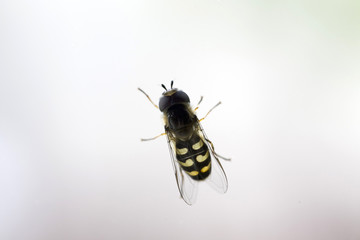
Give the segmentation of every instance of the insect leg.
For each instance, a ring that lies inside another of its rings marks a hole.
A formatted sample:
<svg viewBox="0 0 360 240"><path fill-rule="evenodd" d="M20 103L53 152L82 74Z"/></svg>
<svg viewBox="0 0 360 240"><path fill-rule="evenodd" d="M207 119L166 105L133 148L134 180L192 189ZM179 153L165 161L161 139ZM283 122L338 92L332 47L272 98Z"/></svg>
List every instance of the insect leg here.
<svg viewBox="0 0 360 240"><path fill-rule="evenodd" d="M232 159L230 158L226 158L222 156L215 152L214 146L213 144L209 139L205 138L206 141L210 144L211 148L212 151L215 156L227 161L229 161Z"/></svg>
<svg viewBox="0 0 360 240"><path fill-rule="evenodd" d="M199 106L203 99L203 97L202 95L195 109L193 110L196 111L199 107Z"/></svg>
<svg viewBox="0 0 360 240"><path fill-rule="evenodd" d="M161 136L166 135L166 133L162 133L152 138L142 139L140 140L143 141L148 141L153 140Z"/></svg>
<svg viewBox="0 0 360 240"><path fill-rule="evenodd" d="M211 108L205 116L205 117L202 118L198 121L201 121L205 119L209 114L212 110L221 104L221 100L220 102L218 102L215 106Z"/></svg>
<svg viewBox="0 0 360 240"><path fill-rule="evenodd" d="M154 106L158 109L160 108L151 100L151 99L142 89L138 88L138 90L142 92Z"/></svg>

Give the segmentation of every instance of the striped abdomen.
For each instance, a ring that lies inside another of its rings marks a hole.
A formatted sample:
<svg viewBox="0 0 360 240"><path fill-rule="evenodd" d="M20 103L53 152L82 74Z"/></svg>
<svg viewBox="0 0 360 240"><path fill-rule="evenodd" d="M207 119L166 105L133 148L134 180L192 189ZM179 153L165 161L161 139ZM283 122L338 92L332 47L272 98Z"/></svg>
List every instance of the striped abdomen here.
<svg viewBox="0 0 360 240"><path fill-rule="evenodd" d="M177 160L181 167L189 176L195 180L202 180L208 177L211 171L211 159L208 147L201 137L197 134L193 134L193 136L187 141L176 140L176 156Z"/></svg>

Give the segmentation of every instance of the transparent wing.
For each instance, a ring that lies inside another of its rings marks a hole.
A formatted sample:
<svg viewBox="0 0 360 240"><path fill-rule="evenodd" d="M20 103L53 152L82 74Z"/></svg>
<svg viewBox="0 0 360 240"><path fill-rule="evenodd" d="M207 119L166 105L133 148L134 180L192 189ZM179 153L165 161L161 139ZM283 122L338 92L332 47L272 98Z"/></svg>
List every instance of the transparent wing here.
<svg viewBox="0 0 360 240"><path fill-rule="evenodd" d="M182 169L176 159L176 155L174 150L175 148L175 142L173 138L169 132L167 130L167 136L169 149L173 166L176 180L179 191L182 198L188 205L191 205L195 203L197 195L198 187L198 182L189 177Z"/></svg>
<svg viewBox="0 0 360 240"><path fill-rule="evenodd" d="M203 138L203 140L207 145L210 150L211 155L212 159L212 169L211 173L207 179L205 181L214 189L218 192L222 193L226 193L228 188L228 181L224 170L219 160L219 155L215 152L214 147L212 143L207 137L204 130L201 125L198 121L198 126L199 136Z"/></svg>

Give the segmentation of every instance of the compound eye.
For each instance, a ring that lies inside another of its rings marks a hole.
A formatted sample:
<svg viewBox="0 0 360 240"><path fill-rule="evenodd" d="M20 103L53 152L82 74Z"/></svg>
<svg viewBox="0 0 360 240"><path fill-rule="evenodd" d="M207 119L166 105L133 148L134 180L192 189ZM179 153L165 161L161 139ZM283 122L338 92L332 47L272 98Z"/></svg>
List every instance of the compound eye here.
<svg viewBox="0 0 360 240"><path fill-rule="evenodd" d="M160 99L159 104L159 108L161 112L175 104L183 104L188 103L191 101L186 93L182 91L177 91L171 90L163 94L163 95ZM170 94L167 94L168 93Z"/></svg>
<svg viewBox="0 0 360 240"><path fill-rule="evenodd" d="M161 112L162 112L171 105L171 97L165 96L164 96L160 98L159 104L159 108Z"/></svg>
<svg viewBox="0 0 360 240"><path fill-rule="evenodd" d="M188 96L185 92L181 91L177 91L172 97L173 97L173 102L176 103L189 103L190 101L189 97Z"/></svg>

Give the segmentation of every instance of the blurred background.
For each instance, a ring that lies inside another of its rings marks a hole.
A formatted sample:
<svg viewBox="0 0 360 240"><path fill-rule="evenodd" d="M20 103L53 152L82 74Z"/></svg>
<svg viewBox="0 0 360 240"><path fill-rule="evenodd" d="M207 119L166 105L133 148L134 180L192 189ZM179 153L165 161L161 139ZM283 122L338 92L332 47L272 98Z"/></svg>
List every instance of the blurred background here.
<svg viewBox="0 0 360 240"><path fill-rule="evenodd" d="M110 239L275 239L307 239L345 240L360 239L360 2L355 0L335 1L249 1L245 0L125 1L120 0L90 1L78 0L46 1L4 0L0 6L0 240ZM172 79L175 87L186 91L194 104L204 95L198 114L202 118L220 99L223 103L204 120L203 126L219 154L233 159L223 163L229 182L227 194L218 194L205 184L201 184L196 205L188 206L179 198L165 136L150 142L140 142L140 138L150 138L163 132L162 115L136 88L141 87L157 102L163 91L161 84L169 85Z"/></svg>

